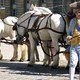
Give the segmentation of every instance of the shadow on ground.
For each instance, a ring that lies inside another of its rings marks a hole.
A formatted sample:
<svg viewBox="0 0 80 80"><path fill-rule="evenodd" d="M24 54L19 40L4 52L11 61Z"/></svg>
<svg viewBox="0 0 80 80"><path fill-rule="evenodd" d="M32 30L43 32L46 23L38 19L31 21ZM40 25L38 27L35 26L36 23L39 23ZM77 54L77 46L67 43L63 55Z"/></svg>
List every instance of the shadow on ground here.
<svg viewBox="0 0 80 80"><path fill-rule="evenodd" d="M15 74L28 75L37 75L50 76L58 76L56 75L61 76L65 75L63 76L67 77L66 76L65 74L70 74L68 73L69 71L69 70L61 67L59 68L54 69L54 68L42 66L41 64L36 64L32 67L28 67L27 64L28 66L28 62L23 63L25 62L17 62L19 61L15 62L5 61L0 61L0 69L5 69L5 72L8 72L10 74ZM64 74L62 75L60 74ZM77 74L78 74L78 73L77 72Z"/></svg>

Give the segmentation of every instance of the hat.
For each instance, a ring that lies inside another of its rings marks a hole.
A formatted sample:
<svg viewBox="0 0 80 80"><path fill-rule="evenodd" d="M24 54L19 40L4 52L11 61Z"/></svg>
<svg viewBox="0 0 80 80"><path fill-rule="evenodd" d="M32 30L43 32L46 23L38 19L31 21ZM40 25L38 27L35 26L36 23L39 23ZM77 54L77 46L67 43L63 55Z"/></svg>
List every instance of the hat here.
<svg viewBox="0 0 80 80"><path fill-rule="evenodd" d="M70 8L75 9L80 9L80 1L76 2L74 2L69 5Z"/></svg>

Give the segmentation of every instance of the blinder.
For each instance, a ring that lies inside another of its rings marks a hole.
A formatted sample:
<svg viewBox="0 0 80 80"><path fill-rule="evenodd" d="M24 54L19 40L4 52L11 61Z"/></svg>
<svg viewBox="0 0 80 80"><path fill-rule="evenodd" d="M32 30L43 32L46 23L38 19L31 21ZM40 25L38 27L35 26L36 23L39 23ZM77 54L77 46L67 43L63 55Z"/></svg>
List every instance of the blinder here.
<svg viewBox="0 0 80 80"><path fill-rule="evenodd" d="M17 31L17 24L16 22L12 29Z"/></svg>
<svg viewBox="0 0 80 80"><path fill-rule="evenodd" d="M22 44L26 42L29 42L28 38L29 38L28 30L26 29L25 28L24 35L23 36L18 34L17 28L18 24L16 22L14 26L13 27L13 31L14 29L17 33L16 38L17 39L13 42L17 44ZM23 26L23 28L24 28L24 27Z"/></svg>

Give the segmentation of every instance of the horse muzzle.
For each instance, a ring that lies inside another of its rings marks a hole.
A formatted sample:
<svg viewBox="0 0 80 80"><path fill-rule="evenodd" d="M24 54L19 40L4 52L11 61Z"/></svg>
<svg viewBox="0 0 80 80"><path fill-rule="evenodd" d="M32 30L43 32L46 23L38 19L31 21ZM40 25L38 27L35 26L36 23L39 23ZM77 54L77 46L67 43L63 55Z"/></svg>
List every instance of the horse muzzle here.
<svg viewBox="0 0 80 80"><path fill-rule="evenodd" d="M15 41L14 39L14 43L17 44L22 44L24 40L24 37L22 36L18 36L17 36Z"/></svg>

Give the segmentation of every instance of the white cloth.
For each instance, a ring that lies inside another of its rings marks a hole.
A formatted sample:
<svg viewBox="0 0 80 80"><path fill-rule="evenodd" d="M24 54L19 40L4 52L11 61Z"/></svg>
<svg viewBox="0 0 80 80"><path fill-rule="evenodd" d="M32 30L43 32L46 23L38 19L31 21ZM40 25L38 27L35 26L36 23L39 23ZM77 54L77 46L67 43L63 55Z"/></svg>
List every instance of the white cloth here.
<svg viewBox="0 0 80 80"><path fill-rule="evenodd" d="M79 60L79 66L80 64L80 45L75 45L77 46L72 46L70 49L70 72L69 70L70 76L70 80L74 80L75 69L77 65L77 64Z"/></svg>

